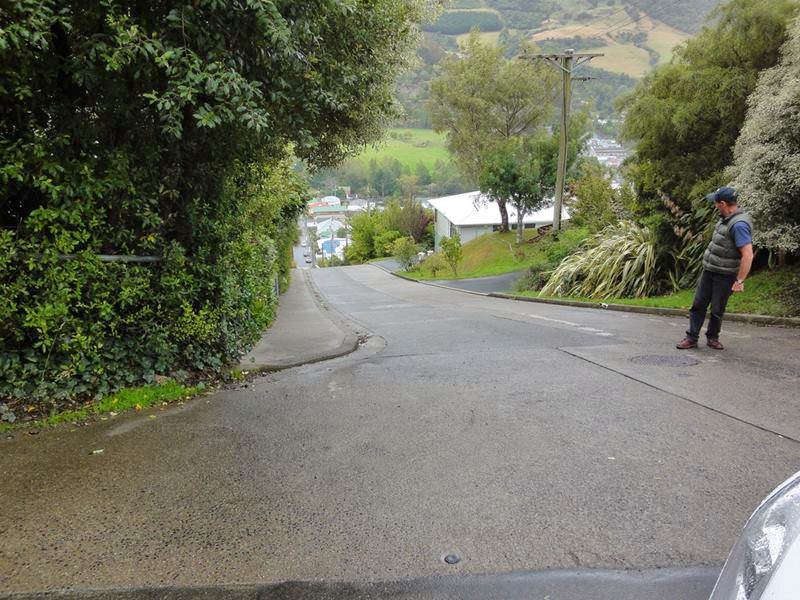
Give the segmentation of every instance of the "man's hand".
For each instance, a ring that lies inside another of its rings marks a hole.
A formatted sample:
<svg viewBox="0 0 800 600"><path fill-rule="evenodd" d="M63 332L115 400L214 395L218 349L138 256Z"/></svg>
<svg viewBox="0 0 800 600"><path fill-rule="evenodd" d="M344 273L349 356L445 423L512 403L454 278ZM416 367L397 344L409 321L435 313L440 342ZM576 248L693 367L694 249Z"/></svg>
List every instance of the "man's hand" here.
<svg viewBox="0 0 800 600"><path fill-rule="evenodd" d="M731 288L733 292L742 292L744 289L744 282L742 281L737 280L732 284L732 288Z"/></svg>

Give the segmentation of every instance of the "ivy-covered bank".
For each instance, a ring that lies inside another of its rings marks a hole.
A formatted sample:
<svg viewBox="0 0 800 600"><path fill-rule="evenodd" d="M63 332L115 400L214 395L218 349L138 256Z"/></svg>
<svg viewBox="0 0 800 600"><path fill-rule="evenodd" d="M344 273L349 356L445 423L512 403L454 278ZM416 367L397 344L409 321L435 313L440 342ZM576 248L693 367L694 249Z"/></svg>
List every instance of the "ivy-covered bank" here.
<svg viewBox="0 0 800 600"><path fill-rule="evenodd" d="M16 231L4 231L0 240L1 289L0 330L4 343L0 359L0 396L9 403L37 404L36 413L64 407L65 402L104 394L129 384L153 381L156 375L178 372L216 372L248 348L273 318L277 298L276 287L288 286L292 244L297 236L296 219L305 204L304 185L285 162L264 166L250 166L227 180L215 202L198 202L192 208L193 241L152 234L152 244L124 248L137 255L98 255L107 248L107 213L98 201L36 208ZM143 252L152 262L137 262Z"/></svg>
<svg viewBox="0 0 800 600"><path fill-rule="evenodd" d="M160 2L11 0L0 13L0 402L13 412L47 414L165 374L218 371L241 355L273 317L276 300L275 282L287 285L296 218L304 206L305 184L292 167L299 158L313 167L331 165L377 136L394 113L391 94L395 75L405 66L416 39L416 23L425 17L425 0L329 0L228 3L206 0Z"/></svg>

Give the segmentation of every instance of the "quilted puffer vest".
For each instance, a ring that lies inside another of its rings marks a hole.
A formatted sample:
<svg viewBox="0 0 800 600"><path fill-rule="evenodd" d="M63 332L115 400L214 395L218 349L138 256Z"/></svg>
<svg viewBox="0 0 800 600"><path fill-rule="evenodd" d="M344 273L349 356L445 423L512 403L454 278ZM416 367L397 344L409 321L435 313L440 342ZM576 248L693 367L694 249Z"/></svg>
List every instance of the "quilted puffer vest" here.
<svg viewBox="0 0 800 600"><path fill-rule="evenodd" d="M720 219L715 228L712 239L704 253L703 262L703 268L709 271L728 274L736 274L739 268L741 256L734 243L731 228L736 222L745 221L752 228L752 221L748 214L739 210L726 218Z"/></svg>

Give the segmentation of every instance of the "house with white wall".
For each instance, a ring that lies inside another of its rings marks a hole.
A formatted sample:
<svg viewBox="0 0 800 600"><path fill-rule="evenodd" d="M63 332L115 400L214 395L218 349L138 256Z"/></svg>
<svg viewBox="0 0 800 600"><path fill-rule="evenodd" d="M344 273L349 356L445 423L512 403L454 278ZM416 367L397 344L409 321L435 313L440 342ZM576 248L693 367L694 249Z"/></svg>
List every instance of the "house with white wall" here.
<svg viewBox="0 0 800 600"><path fill-rule="evenodd" d="M479 191L431 199L428 201L435 211L435 249L439 250L441 237L451 237L457 233L460 237L462 244L484 234L499 230L501 223L501 215L497 205ZM523 226L527 229L553 225L554 206L550 206L523 216ZM517 216L515 208L508 202L507 206L510 229L516 229ZM570 218L564 209L562 209L562 222Z"/></svg>

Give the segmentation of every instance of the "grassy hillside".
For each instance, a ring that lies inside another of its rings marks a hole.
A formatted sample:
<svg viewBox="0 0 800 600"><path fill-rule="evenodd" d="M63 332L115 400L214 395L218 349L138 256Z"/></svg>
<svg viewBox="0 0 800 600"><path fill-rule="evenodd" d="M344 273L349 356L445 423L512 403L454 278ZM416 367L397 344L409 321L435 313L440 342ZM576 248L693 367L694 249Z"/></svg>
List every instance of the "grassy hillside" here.
<svg viewBox="0 0 800 600"><path fill-rule="evenodd" d="M594 58L591 64L597 68L616 73L621 73L638 79L643 76L653 67L650 63L650 54L645 49L629 45L613 44L604 46L588 48L587 52L601 53L605 56Z"/></svg>
<svg viewBox="0 0 800 600"><path fill-rule="evenodd" d="M398 87L398 95L407 112L407 124L422 127L430 127L430 121L425 107L429 83L436 73L436 65L445 57L458 51L459 45L474 27L480 31L480 37L485 43L504 44L507 57L518 56L527 42L534 42L542 52L557 53L569 48L579 51L601 52L606 55L588 62L584 69L593 68L593 72L584 74L593 78L584 85L575 86L575 106L590 106L599 119L614 118L613 98L620 93L629 91L636 81L657 65L666 63L671 59L674 47L685 40L702 24L704 16L718 0L697 0L666 6L652 0L477 0L456 0L448 6L440 20L426 26L424 40L419 49L420 67L403 77ZM630 77L623 90L619 88L619 76Z"/></svg>
<svg viewBox="0 0 800 600"><path fill-rule="evenodd" d="M515 242L516 233L512 232L502 234L496 233L486 234L463 245L463 258L458 268L458 278L470 278L496 275L557 262L571 252L588 235L585 229L569 228L561 234L558 240L549 235L533 243L527 243L517 246ZM414 278L424 280L438 279L445 280L454 278L452 271L448 268L438 272L435 278L424 263L407 274ZM535 230L526 230L525 234L526 240L536 236Z"/></svg>
<svg viewBox="0 0 800 600"><path fill-rule="evenodd" d="M366 164L373 159L380 161L385 157L390 157L396 159L413 170L419 162L423 164L430 170L438 159L447 163L450 159L450 155L444 144L444 136L427 129L401 128L396 128L388 130L384 142L377 146L368 148L356 158Z"/></svg>
<svg viewBox="0 0 800 600"><path fill-rule="evenodd" d="M509 28L515 28L537 30L545 29L553 22L585 22L599 15L614 16L617 22L624 20L635 20L643 13L657 18L672 27L688 33L697 33L704 19L720 0L687 0L680 2L666 2L662 0L469 0L454 0L448 7L451 12L461 12L467 10L496 12Z"/></svg>

